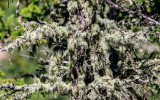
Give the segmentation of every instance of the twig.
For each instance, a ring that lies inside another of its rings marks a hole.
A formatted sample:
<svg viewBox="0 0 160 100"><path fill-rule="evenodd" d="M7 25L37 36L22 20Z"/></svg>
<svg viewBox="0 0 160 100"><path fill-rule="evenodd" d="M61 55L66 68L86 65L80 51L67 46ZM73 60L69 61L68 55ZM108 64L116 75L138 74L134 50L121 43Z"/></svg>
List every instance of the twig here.
<svg viewBox="0 0 160 100"><path fill-rule="evenodd" d="M125 8L120 5L116 4L109 0L103 0L105 1L110 4L110 5L115 7L116 8L120 9L122 11L127 12L131 14L137 14L138 16L142 16L141 17L146 19L150 21L159 26L160 26L160 22L157 21L149 17L144 15L145 14L139 13L138 13L129 9Z"/></svg>

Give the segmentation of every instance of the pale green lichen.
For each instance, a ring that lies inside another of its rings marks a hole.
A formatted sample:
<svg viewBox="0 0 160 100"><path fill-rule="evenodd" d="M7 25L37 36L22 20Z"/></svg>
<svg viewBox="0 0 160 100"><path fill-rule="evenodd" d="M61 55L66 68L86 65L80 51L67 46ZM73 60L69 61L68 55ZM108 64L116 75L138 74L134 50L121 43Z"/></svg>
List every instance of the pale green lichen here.
<svg viewBox="0 0 160 100"><path fill-rule="evenodd" d="M78 10L78 5L76 1L72 1L68 2L67 6L68 6L67 10L68 8L68 11L74 12L77 8Z"/></svg>
<svg viewBox="0 0 160 100"><path fill-rule="evenodd" d="M67 22L63 25L56 22L49 24L45 23L43 26L35 22L31 23L23 23L25 32L24 35L19 37L9 44L5 46L0 51L7 51L14 48L19 47L24 43L30 46L34 44L38 41L44 38L46 39L51 38L53 43L52 52L48 59L49 64L45 68L48 73L41 73L40 77L34 77L34 84L29 85L17 86L7 83L1 86L0 85L0 89L9 89L13 91L17 90L19 92L14 95L12 93L13 99L21 99L25 98L29 95L41 90L47 92L55 92L63 94L67 94L71 96L71 99L89 99L93 100L106 99L113 99L111 98L119 99L123 97L123 99L133 99L132 95L141 94L140 89L141 91L142 87L136 90L137 82L140 84L137 85L143 86L144 82L149 83L149 80L153 80L152 76L154 71L159 70L160 60L156 58L147 60L144 59L135 61L135 56L133 52L129 53L129 46L133 46L135 50L137 48L134 46L140 47L141 44L148 43L147 39L144 35L142 31L134 32L127 30L123 30L119 28L115 21L108 19L107 14L109 12L109 8L108 4L99 0L90 0L86 1L82 0L69 0L67 3L67 8L66 10L70 15ZM31 24L37 24L37 29L32 29ZM41 82L42 77L46 77L45 83ZM111 66L119 67L112 70ZM133 89L133 91L136 91L135 94L128 89ZM118 74L115 78L114 70ZM1 94L0 97L5 97L5 94ZM53 10L54 16L56 14ZM30 30L27 30L29 26ZM118 60L117 62L112 60ZM146 70L149 73L145 73ZM61 48L65 47L65 49ZM148 68L152 68L151 70Z"/></svg>

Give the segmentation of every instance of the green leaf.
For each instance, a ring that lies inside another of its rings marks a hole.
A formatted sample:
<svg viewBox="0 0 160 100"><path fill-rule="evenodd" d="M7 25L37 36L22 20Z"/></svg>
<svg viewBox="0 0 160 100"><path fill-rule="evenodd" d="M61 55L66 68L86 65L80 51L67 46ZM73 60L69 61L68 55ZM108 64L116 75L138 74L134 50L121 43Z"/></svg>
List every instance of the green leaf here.
<svg viewBox="0 0 160 100"><path fill-rule="evenodd" d="M11 26L12 24L12 20L13 22L14 15L13 14L8 17L7 18L7 26Z"/></svg>
<svg viewBox="0 0 160 100"><path fill-rule="evenodd" d="M16 85L24 85L25 84L24 79L25 78L20 78L22 79L17 79L15 82Z"/></svg>
<svg viewBox="0 0 160 100"><path fill-rule="evenodd" d="M4 16L4 12L0 7L0 16Z"/></svg>
<svg viewBox="0 0 160 100"><path fill-rule="evenodd" d="M143 3L143 0L137 0L137 2L142 3Z"/></svg>

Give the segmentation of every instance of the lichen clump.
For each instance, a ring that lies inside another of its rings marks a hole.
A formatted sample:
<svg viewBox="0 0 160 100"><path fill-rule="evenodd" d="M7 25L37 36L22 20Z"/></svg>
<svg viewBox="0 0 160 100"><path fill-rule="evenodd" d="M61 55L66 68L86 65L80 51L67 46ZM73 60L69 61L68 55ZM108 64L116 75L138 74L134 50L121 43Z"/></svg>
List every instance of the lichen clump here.
<svg viewBox="0 0 160 100"><path fill-rule="evenodd" d="M38 28L34 29L30 26L31 29L25 32L24 35L19 37L9 44L5 46L0 51L7 51L12 48L20 47L24 42L30 46L37 43L36 41L40 40L43 38L48 39L52 39L53 51L48 59L48 63L45 67L46 73L41 73L40 76L34 76L35 83L30 85L18 86L12 85L7 83L0 86L0 89L9 89L15 93L11 94L1 94L0 97L3 97L7 95L11 95L13 99L20 99L25 98L29 95L41 90L42 91L64 94L69 95L71 99L87 99L91 100L112 99L126 99L143 98L142 94L144 95L149 91L152 91L152 88L146 84L151 84L157 81L157 79L153 79L154 75L152 74L155 70L159 65L160 59L144 60L137 60L134 52L130 53L129 47L134 46L132 47L136 49L141 47L139 46L144 43L149 43L146 37L140 32L135 33L128 30L126 31L120 29L114 21L109 19L107 15L109 12L109 5L103 0L68 0L66 12L69 14L68 18L64 18L67 16L60 16L67 21L62 25L57 22L53 22L53 24L36 24ZM145 92L141 91L144 85L148 87L148 90ZM25 23L24 21L25 27L32 22ZM44 82L41 81L42 78L46 78ZM53 11L52 13L57 13Z"/></svg>

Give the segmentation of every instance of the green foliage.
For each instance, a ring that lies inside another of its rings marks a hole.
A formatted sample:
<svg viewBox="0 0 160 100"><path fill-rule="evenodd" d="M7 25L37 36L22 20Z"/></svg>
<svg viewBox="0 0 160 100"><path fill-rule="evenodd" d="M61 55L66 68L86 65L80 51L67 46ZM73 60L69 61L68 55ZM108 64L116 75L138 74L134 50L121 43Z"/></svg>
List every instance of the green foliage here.
<svg viewBox="0 0 160 100"><path fill-rule="evenodd" d="M20 13L21 16L28 17L30 18L39 16L44 14L43 10L42 12L41 9L36 5L34 5L33 1L32 3L28 5L28 7L23 8Z"/></svg>
<svg viewBox="0 0 160 100"><path fill-rule="evenodd" d="M0 7L0 39L3 43L5 39L6 41L7 39L11 40L17 37L18 36L22 34L20 33L25 32L21 29L23 28L19 28L18 30L15 30L13 27L13 23L16 24L17 23L17 19L14 14L11 14L8 16L5 15L6 11L5 13Z"/></svg>
<svg viewBox="0 0 160 100"><path fill-rule="evenodd" d="M7 82L12 83L14 80L10 78L6 79L1 78L6 75L5 74L5 73L0 70L0 84L3 84Z"/></svg>
<svg viewBox="0 0 160 100"><path fill-rule="evenodd" d="M25 84L24 79L25 78L20 78L22 79L17 79L15 82L15 84L21 86L19 85L24 85Z"/></svg>
<svg viewBox="0 0 160 100"><path fill-rule="evenodd" d="M4 16L4 12L0 7L0 15L1 17Z"/></svg>
<svg viewBox="0 0 160 100"><path fill-rule="evenodd" d="M3 74L1 70L0 71L0 77L4 76L4 72Z"/></svg>

